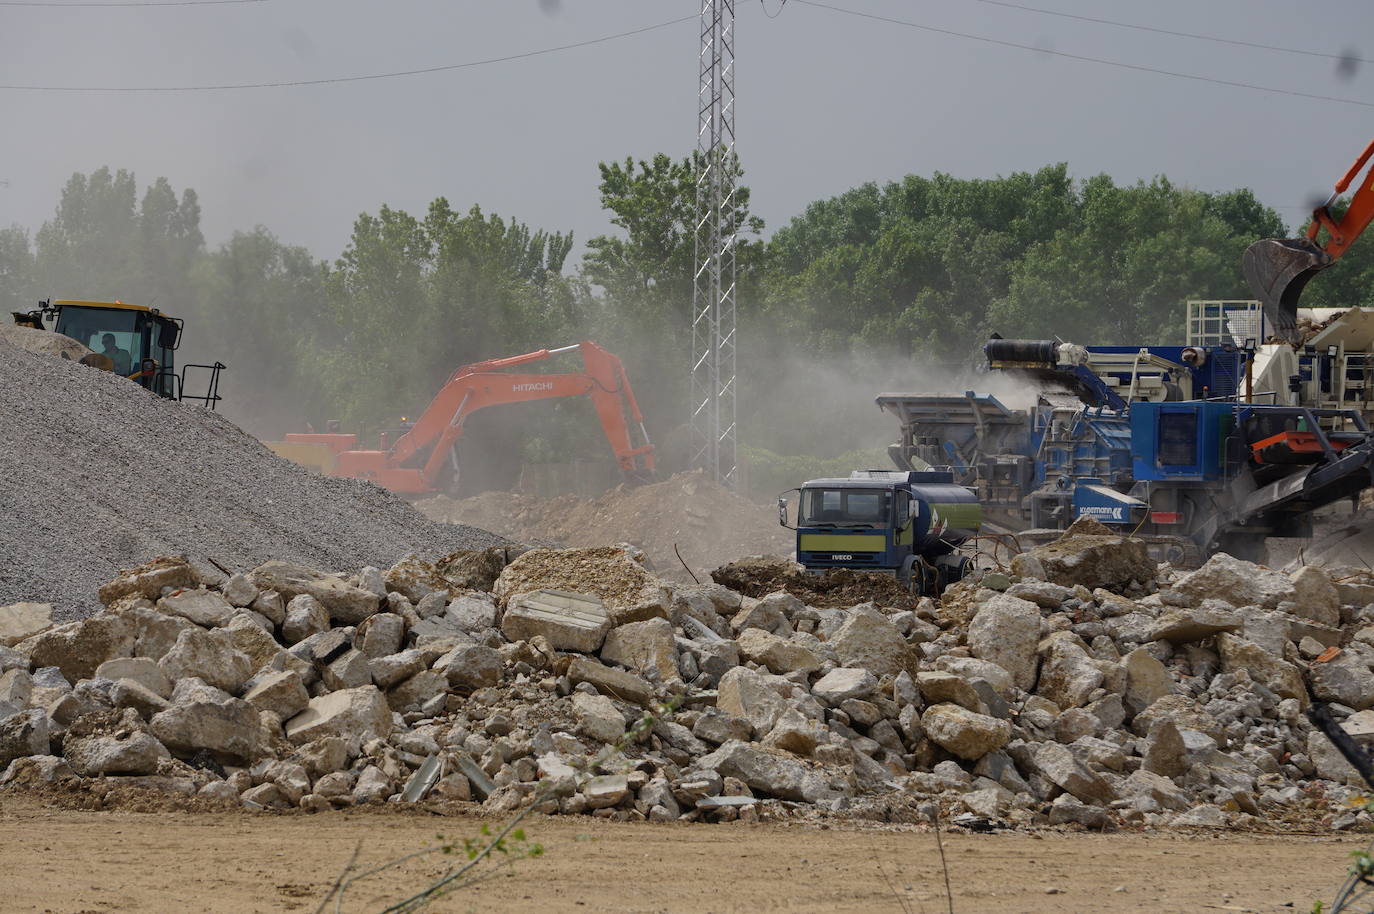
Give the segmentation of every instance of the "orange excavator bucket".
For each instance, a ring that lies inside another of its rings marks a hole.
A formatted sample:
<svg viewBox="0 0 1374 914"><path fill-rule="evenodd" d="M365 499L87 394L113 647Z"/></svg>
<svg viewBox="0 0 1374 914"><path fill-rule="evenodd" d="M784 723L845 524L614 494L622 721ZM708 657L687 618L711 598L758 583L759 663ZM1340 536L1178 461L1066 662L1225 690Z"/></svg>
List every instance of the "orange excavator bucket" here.
<svg viewBox="0 0 1374 914"><path fill-rule="evenodd" d="M1296 344L1296 316L1297 304L1304 287L1314 276L1334 263L1334 258L1314 241L1304 237L1295 239L1263 239L1252 244L1245 251L1242 264L1244 276L1254 295L1261 301L1265 316L1274 334Z"/></svg>
<svg viewBox="0 0 1374 914"><path fill-rule="evenodd" d="M1304 238L1288 239L1263 239L1250 245L1243 255L1243 273L1254 294L1262 303L1265 315L1274 333L1291 343L1297 344L1296 319L1297 302L1304 288L1313 277L1337 262L1374 219L1374 180L1356 180L1374 156L1374 141L1371 141L1340 180L1327 200L1315 208ZM1343 214L1337 217L1330 208L1353 184L1356 188ZM1326 237L1325 244L1318 240L1324 230Z"/></svg>

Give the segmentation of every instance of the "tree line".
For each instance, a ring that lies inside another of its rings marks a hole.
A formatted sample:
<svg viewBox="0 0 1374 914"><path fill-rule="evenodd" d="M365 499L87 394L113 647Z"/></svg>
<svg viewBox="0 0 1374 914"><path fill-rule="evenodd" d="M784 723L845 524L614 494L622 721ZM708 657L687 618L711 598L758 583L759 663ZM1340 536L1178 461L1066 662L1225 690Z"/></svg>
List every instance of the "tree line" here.
<svg viewBox="0 0 1374 914"><path fill-rule="evenodd" d="M0 308L25 311L46 295L148 302L187 320L186 356L227 362L225 410L248 429L267 438L337 417L348 428L378 430L423 407L458 365L582 339L595 339L621 356L670 465L684 461L691 334L695 161L662 155L599 164L599 196L615 231L588 240L575 264L573 236L437 198L422 215L386 207L359 216L340 256L326 261L258 226L211 247L201 234L199 198L161 178L140 190L133 172L106 168L72 177L61 190L54 216L37 229L0 228ZM738 165L739 397L741 442L762 461L774 454L828 458L875 445L847 415L846 404L883 383L920 383L972 360L990 334L1108 344L1182 342L1186 299L1250 297L1240 273L1241 253L1252 240L1289 234L1279 216L1244 189L1209 194L1161 178L1121 186L1105 174L1075 181L1064 163L987 180L913 175L886 184L868 183L810 205L766 239ZM532 461L604 452L589 408L566 401L484 416L483 446L501 468L489 484L509 483L513 454ZM1374 306L1374 254L1357 245L1340 266L1310 284L1304 305ZM560 361L547 370L578 370Z"/></svg>

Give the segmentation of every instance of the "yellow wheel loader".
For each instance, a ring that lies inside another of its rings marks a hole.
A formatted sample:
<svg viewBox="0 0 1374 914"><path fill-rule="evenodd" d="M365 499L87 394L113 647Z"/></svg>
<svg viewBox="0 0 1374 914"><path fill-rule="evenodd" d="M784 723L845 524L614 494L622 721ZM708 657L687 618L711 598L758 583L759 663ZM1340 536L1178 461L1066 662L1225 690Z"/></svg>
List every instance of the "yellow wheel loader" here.
<svg viewBox="0 0 1374 914"><path fill-rule="evenodd" d="M177 371L175 353L179 347L184 322L150 307L117 301L109 302L49 299L41 302L33 312L12 312L16 325L61 334L91 350L79 359L84 364L116 373L167 399L198 401L212 409L221 398L218 393L219 374L227 367L218 361L211 365L187 364ZM209 371L209 377L203 394L187 393L186 376L189 369Z"/></svg>

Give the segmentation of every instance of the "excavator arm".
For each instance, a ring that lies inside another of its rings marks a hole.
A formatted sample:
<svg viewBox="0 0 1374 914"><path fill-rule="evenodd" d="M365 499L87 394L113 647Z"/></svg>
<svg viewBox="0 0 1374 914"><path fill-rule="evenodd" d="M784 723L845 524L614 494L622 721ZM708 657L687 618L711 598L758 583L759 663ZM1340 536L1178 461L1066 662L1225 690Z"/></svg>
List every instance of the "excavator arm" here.
<svg viewBox="0 0 1374 914"><path fill-rule="evenodd" d="M1253 292L1262 303L1266 317L1276 334L1293 343L1300 342L1296 337L1296 305L1305 286L1313 277L1339 260L1374 219L1374 174L1367 180L1361 179L1344 214L1339 219L1332 214L1330 206L1358 179L1374 154L1374 141L1371 142L1337 184L1328 199L1315 209L1305 237L1293 239L1263 239L1248 246L1243 259L1243 272ZM1318 239L1323 229L1328 233L1326 243L1322 244Z"/></svg>
<svg viewBox="0 0 1374 914"><path fill-rule="evenodd" d="M577 345L466 365L455 372L410 429L386 451L345 450L337 454L332 474L372 479L396 492L416 494L434 491L445 463L451 460L455 447L463 433L466 419L478 410L493 406L563 397L588 396L592 401L609 444L628 480L641 483L653 477L656 457L643 423L643 417L619 358L596 344L586 340ZM505 370L576 349L580 351L585 369L582 373L554 374L512 373ZM636 430L642 444L635 445Z"/></svg>

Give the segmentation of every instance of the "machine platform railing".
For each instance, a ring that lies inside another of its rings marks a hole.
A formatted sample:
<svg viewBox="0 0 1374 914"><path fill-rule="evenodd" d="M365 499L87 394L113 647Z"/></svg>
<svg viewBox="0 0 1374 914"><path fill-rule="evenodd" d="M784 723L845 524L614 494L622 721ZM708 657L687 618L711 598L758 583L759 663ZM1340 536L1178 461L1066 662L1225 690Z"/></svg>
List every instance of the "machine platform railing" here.
<svg viewBox="0 0 1374 914"><path fill-rule="evenodd" d="M175 370L164 369L158 373L157 390L168 390L170 398L180 401L190 401L197 402L213 411L217 403L223 399L218 390L220 375L227 367L224 363L217 361L212 364L191 363L183 365L179 374ZM209 375L203 388L205 393L187 393L187 373L192 369L208 371Z"/></svg>

